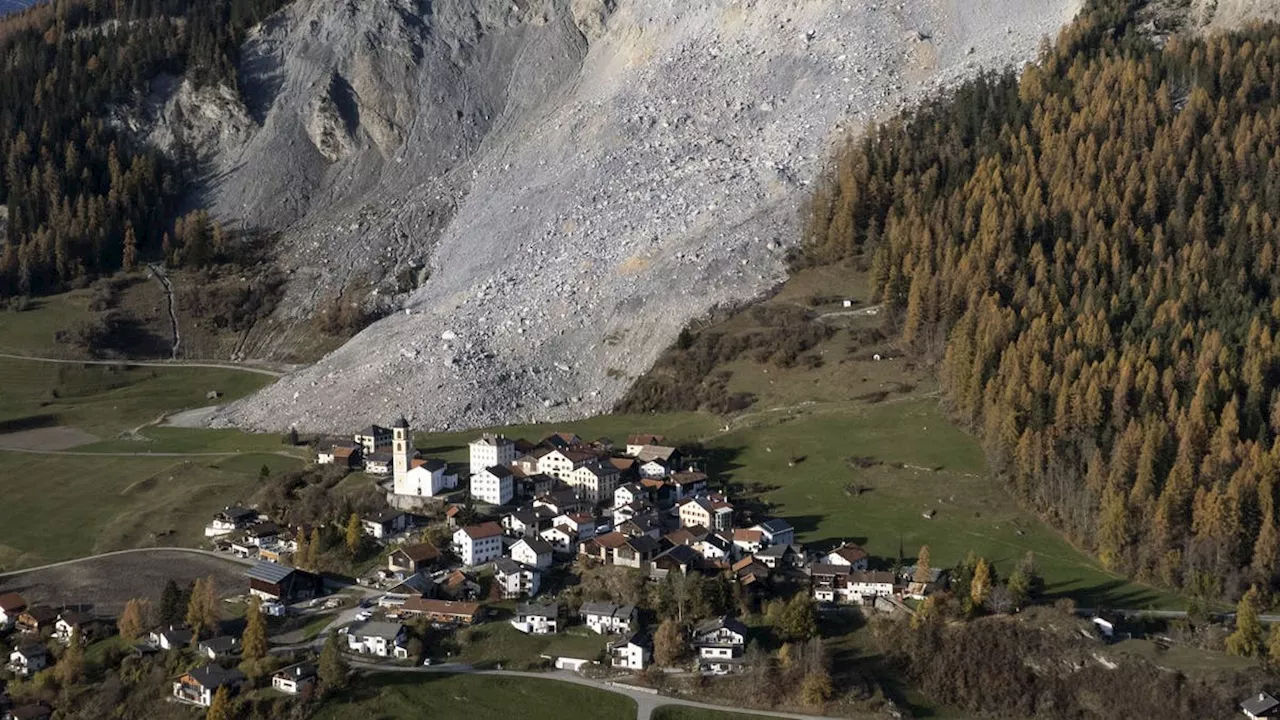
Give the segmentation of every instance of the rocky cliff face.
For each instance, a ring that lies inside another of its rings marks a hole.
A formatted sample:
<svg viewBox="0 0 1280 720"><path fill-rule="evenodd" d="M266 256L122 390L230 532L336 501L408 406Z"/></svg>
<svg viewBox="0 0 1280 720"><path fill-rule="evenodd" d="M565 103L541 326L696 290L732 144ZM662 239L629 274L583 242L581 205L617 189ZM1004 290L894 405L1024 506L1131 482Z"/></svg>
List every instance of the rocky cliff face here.
<svg viewBox="0 0 1280 720"><path fill-rule="evenodd" d="M419 427L445 428L581 416L606 410L690 320L718 305L747 301L784 279L783 253L798 240L800 202L834 138L979 69L1030 60L1041 40L1071 18L1079 0L598 0L446 0L417 4L404 0L300 0L249 40L243 68L253 129L217 151L203 199L222 216L283 231L282 259L292 271L288 309L300 319L333 289L359 278L375 281L416 260L430 263L430 279L412 295L394 298L400 309L312 367L225 411L216 422L266 429L330 430L404 413Z"/></svg>

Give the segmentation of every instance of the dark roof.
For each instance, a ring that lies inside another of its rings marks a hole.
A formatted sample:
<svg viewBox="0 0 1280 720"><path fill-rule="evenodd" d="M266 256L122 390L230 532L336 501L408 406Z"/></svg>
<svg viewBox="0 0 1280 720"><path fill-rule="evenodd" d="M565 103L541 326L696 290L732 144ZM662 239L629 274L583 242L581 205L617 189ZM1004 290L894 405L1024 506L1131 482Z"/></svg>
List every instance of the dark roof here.
<svg viewBox="0 0 1280 720"><path fill-rule="evenodd" d="M56 610L48 606L37 605L33 606L29 606L23 613L29 616L39 624L44 624L56 621L58 614Z"/></svg>
<svg viewBox="0 0 1280 720"><path fill-rule="evenodd" d="M519 603L516 608L516 614L521 615L530 616L557 617L559 613L559 605L556 603L543 604L531 603Z"/></svg>
<svg viewBox="0 0 1280 720"><path fill-rule="evenodd" d="M228 506L216 514L223 516L233 521L237 521L251 517L256 517L259 512L247 508L236 506Z"/></svg>
<svg viewBox="0 0 1280 720"><path fill-rule="evenodd" d="M236 669L227 669L215 664L209 664L188 672L190 676L203 687L213 689L223 686L243 681L246 677Z"/></svg>
<svg viewBox="0 0 1280 720"><path fill-rule="evenodd" d="M857 562L868 558L868 554L864 549L857 545L851 543L847 543L829 551L828 555L834 554L851 563Z"/></svg>
<svg viewBox="0 0 1280 720"><path fill-rule="evenodd" d="M759 527L773 534L784 532L793 529L791 525L784 520L779 518L775 518L759 523Z"/></svg>
<svg viewBox="0 0 1280 720"><path fill-rule="evenodd" d="M409 429L409 424L406 418L402 415L393 423L392 428L395 429Z"/></svg>
<svg viewBox="0 0 1280 720"><path fill-rule="evenodd" d="M636 551L641 553L654 552L660 547L659 541L647 535L641 535L628 538L626 544Z"/></svg>
<svg viewBox="0 0 1280 720"><path fill-rule="evenodd" d="M230 653L238 648L240 643L239 639L233 636L219 636L202 641L200 644L200 649L211 650L218 654Z"/></svg>
<svg viewBox="0 0 1280 720"><path fill-rule="evenodd" d="M680 544L673 547L661 556L661 558L668 558L682 565L695 565L701 560L701 556L695 551L687 545Z"/></svg>
<svg viewBox="0 0 1280 720"><path fill-rule="evenodd" d="M581 616L591 615L628 618L635 612L635 607L630 605L621 605L605 602L590 602L581 604L580 611Z"/></svg>
<svg viewBox="0 0 1280 720"><path fill-rule="evenodd" d="M539 555L553 552L553 547L548 543L538 538L524 538L515 544L525 543L534 553Z"/></svg>
<svg viewBox="0 0 1280 720"><path fill-rule="evenodd" d="M643 648L652 649L652 638L646 633L641 631L635 633L621 641L614 643L613 647L624 647L633 644Z"/></svg>
<svg viewBox="0 0 1280 720"><path fill-rule="evenodd" d="M15 592L9 592L0 594L0 610L8 612L20 611L27 607L27 602L21 595Z"/></svg>
<svg viewBox="0 0 1280 720"><path fill-rule="evenodd" d="M316 665L309 662L303 662L280 669L273 675L279 677L296 680L302 680L307 678L314 677L317 673Z"/></svg>
<svg viewBox="0 0 1280 720"><path fill-rule="evenodd" d="M265 522L252 526L245 531L249 536L258 538L275 535L279 535L279 528L275 523Z"/></svg>
<svg viewBox="0 0 1280 720"><path fill-rule="evenodd" d="M16 707L8 711L9 716L16 720L37 720L50 717L52 713L52 709L48 706L43 704L35 704Z"/></svg>
<svg viewBox="0 0 1280 720"><path fill-rule="evenodd" d="M294 568L270 562L262 561L258 561L255 565L249 568L245 573L249 578L272 584L278 584L282 582L297 570Z"/></svg>
<svg viewBox="0 0 1280 720"><path fill-rule="evenodd" d="M422 460L414 460L414 467L421 467L431 472L447 469L447 462L440 459L426 459Z"/></svg>
<svg viewBox="0 0 1280 720"><path fill-rule="evenodd" d="M849 575L852 571L850 566L821 563L814 563L808 568L811 575L827 575L838 576Z"/></svg>
<svg viewBox="0 0 1280 720"><path fill-rule="evenodd" d="M375 424L368 427L360 431L357 435L364 437L374 437L381 435L389 434L390 430L387 428L382 427Z"/></svg>
<svg viewBox="0 0 1280 720"><path fill-rule="evenodd" d="M31 644L18 647L14 650L25 657L30 658L48 655L47 649L44 645L36 644Z"/></svg>
<svg viewBox="0 0 1280 720"><path fill-rule="evenodd" d="M708 619L694 627L694 631L695 635L702 635L714 632L722 628L730 630L741 635L746 636L748 632L747 627L739 620L725 616Z"/></svg>
<svg viewBox="0 0 1280 720"><path fill-rule="evenodd" d="M1265 717L1280 707L1280 702L1275 698L1266 692L1260 692L1254 695L1240 703L1240 708L1254 716Z"/></svg>
<svg viewBox="0 0 1280 720"><path fill-rule="evenodd" d="M72 627L78 627L90 622L94 619L92 615L75 611L62 611L59 616L59 620Z"/></svg>
<svg viewBox="0 0 1280 720"><path fill-rule="evenodd" d="M676 472L670 476L670 481L676 484L681 485L692 484L700 482L705 482L708 478L707 474L697 471Z"/></svg>
<svg viewBox="0 0 1280 720"><path fill-rule="evenodd" d="M390 508L386 508L367 515L361 519L367 522L371 522L381 524L386 524L406 514L402 511Z"/></svg>
<svg viewBox="0 0 1280 720"><path fill-rule="evenodd" d="M500 479L512 476L513 474L510 468L504 465L497 465L485 468L485 471L494 476Z"/></svg>
<svg viewBox="0 0 1280 720"><path fill-rule="evenodd" d="M170 645L185 645L190 642L194 635L193 632L185 628L171 626L168 628L162 628L156 631L160 635L168 638Z"/></svg>
<svg viewBox="0 0 1280 720"><path fill-rule="evenodd" d="M365 460L366 464L371 463L390 464L394 458L390 452L376 452L366 456Z"/></svg>
<svg viewBox="0 0 1280 720"><path fill-rule="evenodd" d="M495 570L498 574L509 575L520 573L528 569L525 565L510 558L503 557L493 562Z"/></svg>
<svg viewBox="0 0 1280 720"><path fill-rule="evenodd" d="M665 441L665 436L656 434L633 434L628 436L627 445L651 445L660 443Z"/></svg>

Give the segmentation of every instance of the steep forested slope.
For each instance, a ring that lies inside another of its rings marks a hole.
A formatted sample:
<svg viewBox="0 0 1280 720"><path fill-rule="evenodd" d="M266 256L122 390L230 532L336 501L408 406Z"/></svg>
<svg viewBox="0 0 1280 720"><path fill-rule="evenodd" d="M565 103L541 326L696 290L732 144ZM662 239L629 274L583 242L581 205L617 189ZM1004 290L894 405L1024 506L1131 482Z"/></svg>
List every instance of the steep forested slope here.
<svg viewBox="0 0 1280 720"><path fill-rule="evenodd" d="M0 231L0 297L54 291L87 276L129 264L149 247L158 248L182 188L186 168L175 167L153 150L136 146L105 122L106 111L114 104L126 104L147 93L148 84L158 73L187 74L195 83L236 82L235 57L246 30L283 4L283 0L213 0L191 3L174 0L137 0L126 4L61 0L0 21L0 157L5 163L0 178Z"/></svg>
<svg viewBox="0 0 1280 720"><path fill-rule="evenodd" d="M1108 566L1167 584L1231 594L1245 581L1273 582L1280 561L1274 487L1280 435L1280 229L1280 30L1272 25L1208 38L1175 38L1159 49L1137 30L1135 2L1098 0L1039 63L1021 72L970 82L951 97L846 146L813 202L806 256L811 263L857 258L872 268L879 294L898 320L904 344L938 361L950 410L983 439L992 466L1018 495L1096 552Z"/></svg>

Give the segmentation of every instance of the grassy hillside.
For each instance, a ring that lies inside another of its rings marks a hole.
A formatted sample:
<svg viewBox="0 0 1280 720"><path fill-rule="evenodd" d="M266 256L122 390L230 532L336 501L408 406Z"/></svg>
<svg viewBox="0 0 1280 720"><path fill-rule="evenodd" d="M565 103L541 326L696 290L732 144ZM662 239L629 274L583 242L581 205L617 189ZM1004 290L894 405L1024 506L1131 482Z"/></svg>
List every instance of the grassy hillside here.
<svg viewBox="0 0 1280 720"><path fill-rule="evenodd" d="M392 673L376 675L363 680L341 698L326 703L315 716L320 720L335 720L358 717L398 720L429 718L475 718L519 717L525 720L634 720L636 711L635 702L618 694L550 680L458 675L454 676Z"/></svg>

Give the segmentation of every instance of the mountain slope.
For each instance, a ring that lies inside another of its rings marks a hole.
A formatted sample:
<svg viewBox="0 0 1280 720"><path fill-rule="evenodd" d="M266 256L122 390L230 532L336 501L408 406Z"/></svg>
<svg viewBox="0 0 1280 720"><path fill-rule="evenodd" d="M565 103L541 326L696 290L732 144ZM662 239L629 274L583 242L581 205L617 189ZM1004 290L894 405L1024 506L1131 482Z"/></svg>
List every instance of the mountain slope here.
<svg viewBox="0 0 1280 720"><path fill-rule="evenodd" d="M304 0L272 21L245 49L245 83L260 128L241 144L221 148L205 198L222 215L285 231L283 261L294 270L289 302L298 316L341 283L390 276L414 260L430 260L431 278L403 302L405 309L377 323L314 366L229 409L218 421L259 428L331 429L404 412L418 425L438 428L586 415L607 409L690 320L719 305L748 301L784 278L783 255L799 236L798 204L834 137L979 69L1030 59L1042 37L1069 20L1078 4L1071 0L868 3L639 0L526 3L436 2L429 9L386 0L356 4Z"/></svg>

